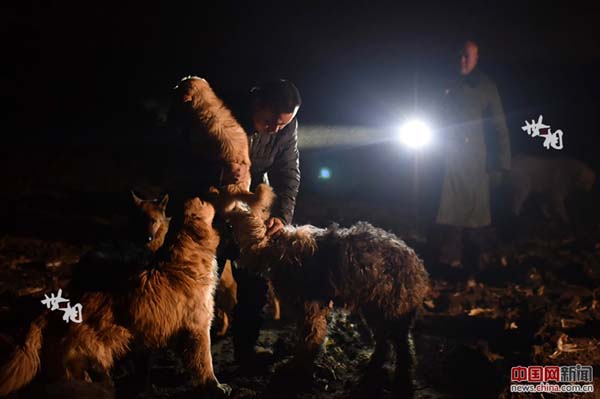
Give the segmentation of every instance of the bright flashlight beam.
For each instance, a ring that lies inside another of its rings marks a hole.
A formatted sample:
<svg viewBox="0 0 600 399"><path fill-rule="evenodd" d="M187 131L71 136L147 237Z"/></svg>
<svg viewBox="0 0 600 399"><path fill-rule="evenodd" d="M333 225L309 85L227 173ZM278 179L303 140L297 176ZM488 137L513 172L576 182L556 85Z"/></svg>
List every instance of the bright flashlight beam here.
<svg viewBox="0 0 600 399"><path fill-rule="evenodd" d="M421 121L417 120L411 120L402 125L400 129L399 137L400 141L409 147L414 148L419 148L425 146L430 143L431 137L431 131L427 125Z"/></svg>
<svg viewBox="0 0 600 399"><path fill-rule="evenodd" d="M385 129L380 129L372 127L360 126L345 126L309 125L302 125L299 129L298 135L299 145L300 149L309 149L326 148L350 146L360 146L378 143L389 139Z"/></svg>

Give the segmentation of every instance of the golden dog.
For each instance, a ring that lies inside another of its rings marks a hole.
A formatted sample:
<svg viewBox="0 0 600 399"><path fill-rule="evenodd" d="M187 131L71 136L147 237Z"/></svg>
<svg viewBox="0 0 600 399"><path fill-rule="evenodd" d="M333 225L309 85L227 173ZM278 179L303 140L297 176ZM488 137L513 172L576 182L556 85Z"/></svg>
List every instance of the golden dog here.
<svg viewBox="0 0 600 399"><path fill-rule="evenodd" d="M213 298L216 281L216 268L215 253L220 238L211 225L214 215L214 207L196 198L186 202L184 220L175 240L166 251L164 259L138 270L131 270L130 264L114 270L120 270L125 278L116 278L102 290L84 292L79 296L72 291L69 299L82 304L82 322L67 324L48 313L39 316L31 325L23 345L16 348L8 360L0 369L0 395L6 395L21 388L32 380L41 368L43 377L50 381L79 379L89 379L88 370L98 370L107 374L115 360L128 352L132 343L149 348L165 346L170 338L179 333L185 336L187 343L186 360L201 388L214 395L225 395L229 388L220 384L214 374L210 346L210 328L213 315Z"/></svg>

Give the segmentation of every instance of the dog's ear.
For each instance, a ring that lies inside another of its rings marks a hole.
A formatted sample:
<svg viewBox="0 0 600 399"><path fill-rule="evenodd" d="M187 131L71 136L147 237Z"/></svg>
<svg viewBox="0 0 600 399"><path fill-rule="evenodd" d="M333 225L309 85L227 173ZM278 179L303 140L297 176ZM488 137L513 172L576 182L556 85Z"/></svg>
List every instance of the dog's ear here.
<svg viewBox="0 0 600 399"><path fill-rule="evenodd" d="M164 212L166 210L167 204L169 200L169 195L167 194L165 194L160 201L159 205L160 209Z"/></svg>
<svg viewBox="0 0 600 399"><path fill-rule="evenodd" d="M220 192L216 187L212 186L209 188L209 192L210 194L219 195L220 193Z"/></svg>
<svg viewBox="0 0 600 399"><path fill-rule="evenodd" d="M131 194L133 199L136 206L141 206L143 200L136 195L133 190L131 190Z"/></svg>

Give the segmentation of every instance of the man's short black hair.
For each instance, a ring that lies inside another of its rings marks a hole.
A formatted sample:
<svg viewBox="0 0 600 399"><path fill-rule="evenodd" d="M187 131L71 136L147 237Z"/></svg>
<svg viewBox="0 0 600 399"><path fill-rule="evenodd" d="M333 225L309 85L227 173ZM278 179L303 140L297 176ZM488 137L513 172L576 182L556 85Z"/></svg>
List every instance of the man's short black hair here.
<svg viewBox="0 0 600 399"><path fill-rule="evenodd" d="M455 42L454 46L453 46L456 50L457 53L460 53L463 49L465 45L467 42L471 42L475 44L478 48L479 50L480 44L480 40L476 35L472 34L468 35L463 35L458 38Z"/></svg>
<svg viewBox="0 0 600 399"><path fill-rule="evenodd" d="M292 113L295 109L301 105L301 96L296 86L291 81L283 79L277 79L275 80L267 81L258 86L252 87L251 94L253 102L262 106L267 106L272 108L277 113Z"/></svg>

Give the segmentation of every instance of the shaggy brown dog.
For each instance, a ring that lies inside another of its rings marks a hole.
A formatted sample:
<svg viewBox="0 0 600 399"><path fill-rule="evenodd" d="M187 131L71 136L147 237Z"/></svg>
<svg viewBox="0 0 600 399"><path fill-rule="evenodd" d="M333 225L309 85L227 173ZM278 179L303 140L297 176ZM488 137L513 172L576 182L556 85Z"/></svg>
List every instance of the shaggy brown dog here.
<svg viewBox="0 0 600 399"><path fill-rule="evenodd" d="M86 372L95 369L107 374L116 359L125 354L132 343L151 348L164 346L170 338L179 333L183 333L187 339L187 363L195 374L201 387L212 394L223 395L228 387L219 384L213 372L209 334L213 311L213 297L216 280L216 268L215 255L219 239L218 235L211 225L214 215L214 207L196 198L186 202L183 227L177 233L177 238L168 249L165 259L153 267L145 268L137 273L130 273L130 279L117 281L105 291L87 292L80 296L70 295L69 300L83 304L81 323L65 323L52 317L56 312L40 316L32 323L23 346L16 349L0 370L0 395L5 395L19 389L33 379L41 365L43 375L48 381L79 379L90 379ZM49 319L48 332L42 331Z"/></svg>
<svg viewBox="0 0 600 399"><path fill-rule="evenodd" d="M290 306L300 303L303 308L304 316L299 326L300 339L293 363L304 368L312 362L325 338L327 327L327 316L330 302L361 312L374 332L377 346L370 363L372 367L381 367L389 351L389 341L393 342L397 354L396 380L398 389L403 392L412 391L410 374L411 358L408 339L411 322L416 309L420 307L429 287L428 275L421 260L404 242L392 234L362 222L348 228L331 227L324 229L309 225L293 227L287 225L281 233L268 239L265 223L274 195L270 187L260 184L255 195L219 195L215 200L218 207L226 207L229 200L245 201L251 209L234 208L228 215L241 250L241 264L266 275L272 282L278 296Z"/></svg>
<svg viewBox="0 0 600 399"><path fill-rule="evenodd" d="M229 110L216 95L206 80L198 77L191 76L182 79L175 89L173 109L177 119L190 130L190 136L194 149L201 152L196 155L204 161L210 161L220 165L224 174L238 177L239 182L227 188L228 191L248 191L250 187L250 163L248 141L248 136Z"/></svg>

